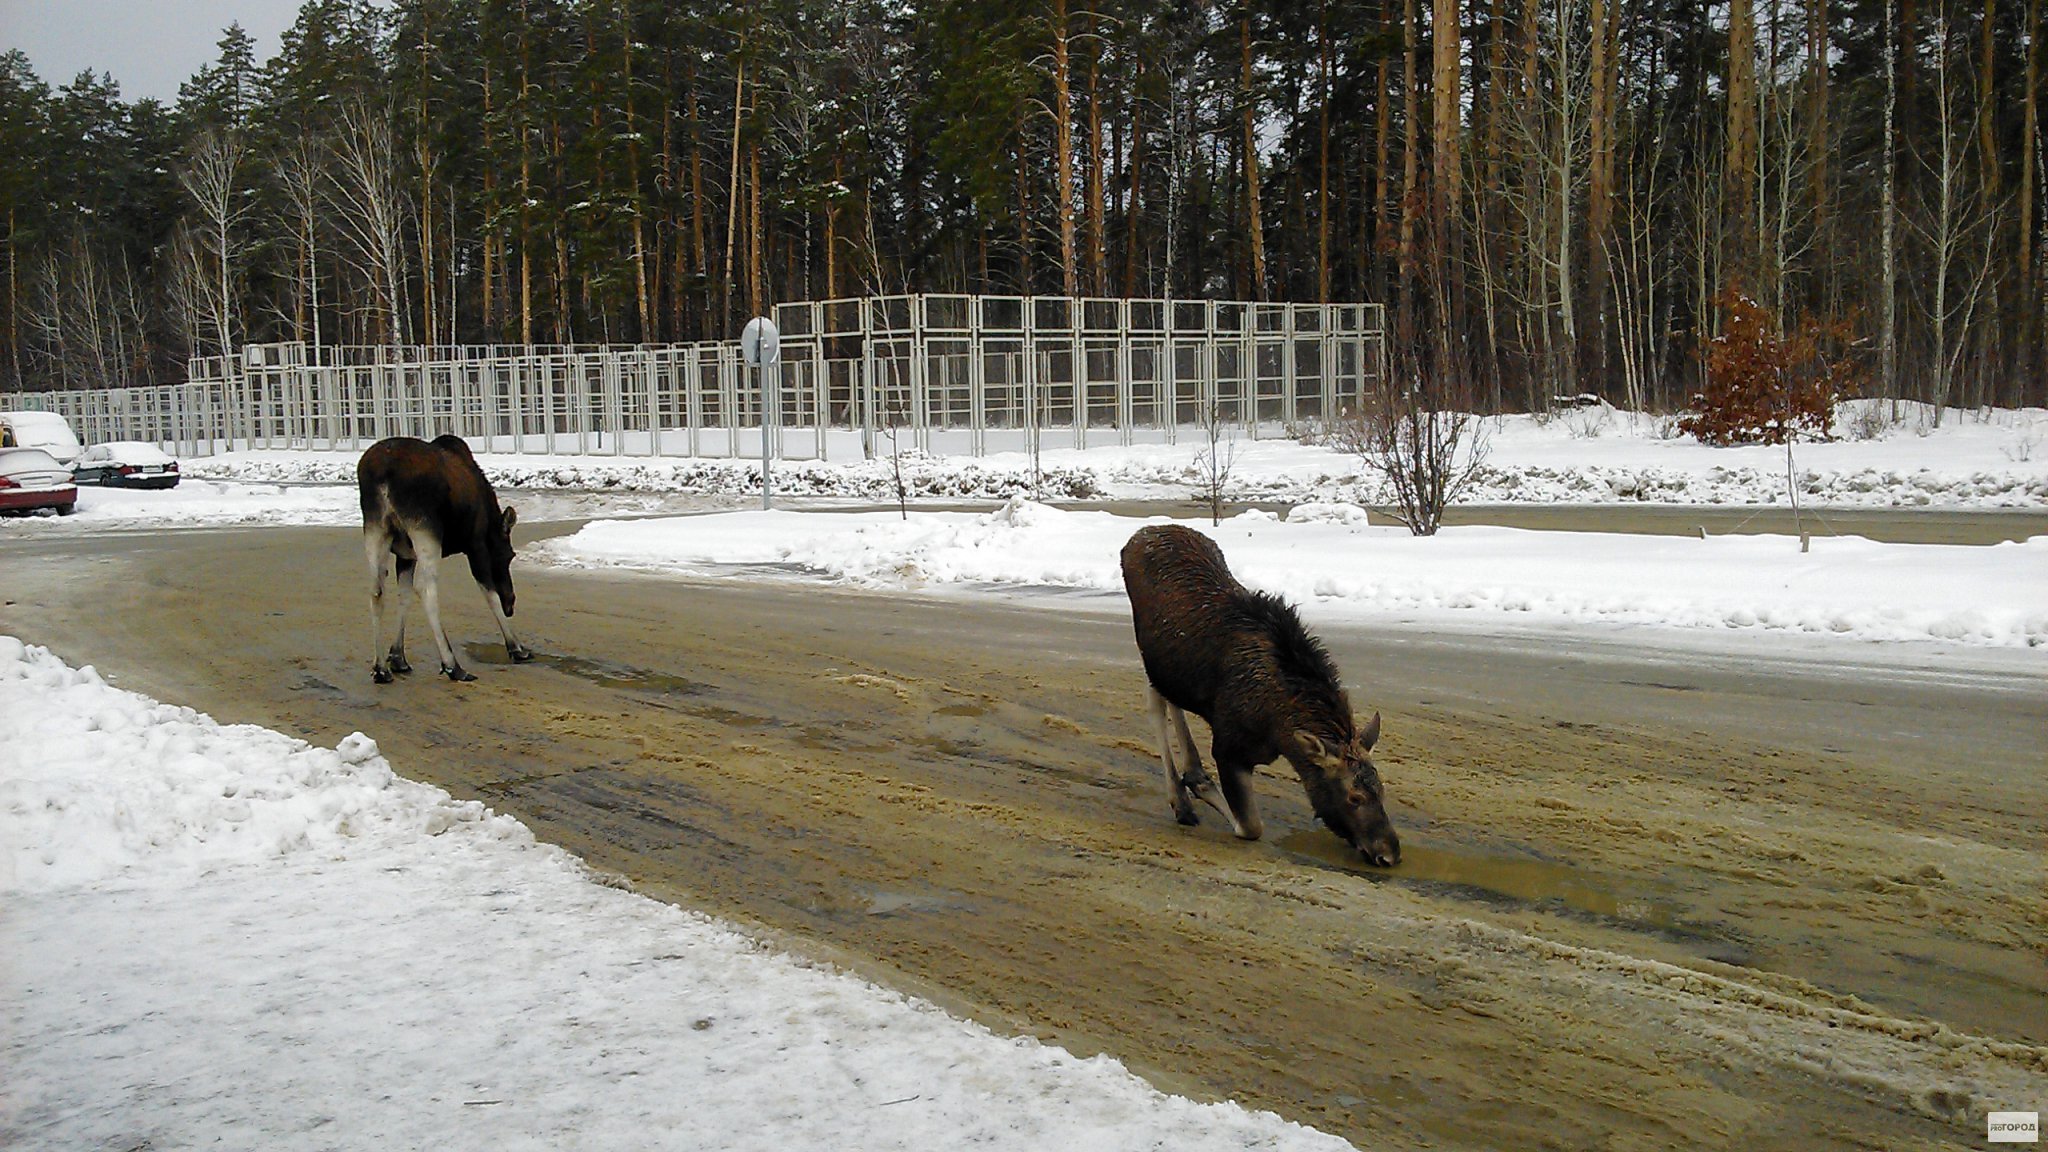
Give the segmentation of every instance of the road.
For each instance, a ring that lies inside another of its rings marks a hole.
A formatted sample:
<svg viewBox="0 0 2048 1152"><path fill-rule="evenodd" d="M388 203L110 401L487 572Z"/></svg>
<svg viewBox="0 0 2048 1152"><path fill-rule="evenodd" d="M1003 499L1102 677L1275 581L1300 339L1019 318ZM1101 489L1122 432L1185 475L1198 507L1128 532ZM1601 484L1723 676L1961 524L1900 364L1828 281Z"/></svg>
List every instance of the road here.
<svg viewBox="0 0 2048 1152"><path fill-rule="evenodd" d="M1314 820L1284 764L1258 780L1267 840L1240 844L1213 815L1193 830L1170 821L1150 742L1139 668L1120 600L1025 591L940 596L519 566L519 620L538 661L511 667L459 564L443 587L449 623L480 679L457 686L428 675L372 686L359 534L336 527L13 537L0 554L0 628L149 695L330 745L357 729L374 736L399 772L490 803L643 893L734 919L774 943L926 997L994 1028L1119 1057L1165 1089L1271 1109L1369 1146L1703 1148L1927 1147L1982 1138L1982 1111L2048 1103L2048 829L2048 687L2033 660L1923 651L1909 660L1830 644L1763 659L1738 640L1644 648L1627 633L1449 633L1399 625L1320 628L1360 705L1386 714L1379 760L1406 857L1392 874L1355 867ZM432 668L431 645L414 629L414 662Z"/></svg>

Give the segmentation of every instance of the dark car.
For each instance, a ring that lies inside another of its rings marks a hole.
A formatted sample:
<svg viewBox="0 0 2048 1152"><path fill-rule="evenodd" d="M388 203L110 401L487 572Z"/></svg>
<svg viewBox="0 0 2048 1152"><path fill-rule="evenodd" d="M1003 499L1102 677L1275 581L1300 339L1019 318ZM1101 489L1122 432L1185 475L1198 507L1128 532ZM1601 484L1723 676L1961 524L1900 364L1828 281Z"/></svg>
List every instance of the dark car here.
<svg viewBox="0 0 2048 1152"><path fill-rule="evenodd" d="M95 445L84 450L72 468L76 484L158 489L176 487L180 478L179 465L174 459L149 443L132 441L119 441Z"/></svg>
<svg viewBox="0 0 2048 1152"><path fill-rule="evenodd" d="M40 448L0 448L0 512L19 512L53 507L62 516L74 512L78 493L69 468Z"/></svg>

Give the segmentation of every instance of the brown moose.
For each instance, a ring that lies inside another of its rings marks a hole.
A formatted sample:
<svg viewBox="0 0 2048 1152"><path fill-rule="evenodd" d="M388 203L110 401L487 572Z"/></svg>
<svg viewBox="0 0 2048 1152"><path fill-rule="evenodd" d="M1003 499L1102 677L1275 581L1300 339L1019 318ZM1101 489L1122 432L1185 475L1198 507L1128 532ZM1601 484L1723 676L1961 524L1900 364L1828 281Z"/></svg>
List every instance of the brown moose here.
<svg viewBox="0 0 2048 1152"><path fill-rule="evenodd" d="M1377 712L1361 733L1329 653L1306 630L1293 608L1278 596L1246 589L1232 576L1216 543L1184 525L1161 525L1138 530L1122 550L1121 560L1173 810L1180 824L1198 824L1191 794L1223 812L1237 837L1256 840L1264 833L1249 780L1254 769L1283 755L1295 768L1317 817L1376 866L1399 863L1399 840L1384 810L1383 787L1369 754L1381 731ZM1218 806L1185 719L1186 711L1205 718L1212 730L1212 751L1226 807ZM1175 771L1176 743L1186 766Z"/></svg>
<svg viewBox="0 0 2048 1152"><path fill-rule="evenodd" d="M442 627L438 604L438 566L442 556L464 554L497 624L511 659L520 663L532 658L508 622L516 604L510 570L514 554L510 538L517 514L510 506L501 510L494 492L464 440L447 434L430 443L409 437L391 437L372 445L360 458L357 469L366 555L372 576L373 681L384 684L412 670L404 654L405 594L416 590L438 650L441 671L455 682L476 679L460 666ZM386 581L394 569L399 588L397 628L388 651L383 647Z"/></svg>

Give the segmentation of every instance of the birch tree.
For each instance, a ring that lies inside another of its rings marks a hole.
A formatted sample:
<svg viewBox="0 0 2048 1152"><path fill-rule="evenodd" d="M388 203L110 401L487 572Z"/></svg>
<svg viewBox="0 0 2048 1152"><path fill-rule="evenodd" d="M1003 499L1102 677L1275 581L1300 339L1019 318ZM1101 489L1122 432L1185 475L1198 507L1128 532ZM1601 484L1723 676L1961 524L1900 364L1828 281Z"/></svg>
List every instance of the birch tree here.
<svg viewBox="0 0 2048 1152"><path fill-rule="evenodd" d="M203 284L193 284L200 294L194 302L217 354L234 360L239 346L237 342L239 299L234 285L246 244L245 229L253 204L240 178L246 151L240 132L230 129L205 129L194 142L178 178L190 201L195 217L193 258L206 270Z"/></svg>

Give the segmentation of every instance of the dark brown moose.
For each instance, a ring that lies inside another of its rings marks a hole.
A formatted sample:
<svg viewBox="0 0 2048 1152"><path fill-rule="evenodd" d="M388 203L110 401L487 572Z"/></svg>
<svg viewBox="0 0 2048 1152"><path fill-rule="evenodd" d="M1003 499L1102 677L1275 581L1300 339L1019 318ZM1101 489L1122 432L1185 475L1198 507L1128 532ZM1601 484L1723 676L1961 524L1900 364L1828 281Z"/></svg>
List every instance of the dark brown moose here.
<svg viewBox="0 0 2048 1152"><path fill-rule="evenodd" d="M1223 811L1238 838L1257 839L1264 833L1249 779L1255 768L1283 755L1295 768L1317 817L1377 867L1399 862L1399 840L1385 812L1382 784L1369 754L1381 731L1379 714L1360 732L1336 670L1325 648L1307 632L1293 608L1276 595L1248 590L1234 579L1214 541L1179 524L1141 528L1121 551L1122 568L1144 666L1172 808L1181 824L1199 823L1191 795ZM1212 727L1212 750L1226 808L1217 805L1183 713L1200 715ZM1175 771L1176 743L1186 767Z"/></svg>
<svg viewBox="0 0 2048 1152"><path fill-rule="evenodd" d="M497 623L511 659L522 663L532 656L517 639L509 621L516 600L509 567L514 557L511 536L517 514L511 507L502 508L464 439L446 434L430 443L409 437L390 437L371 446L359 460L357 471L366 555L372 576L373 681L384 684L412 670L404 654L405 594L416 590L438 650L441 672L456 682L476 679L457 660L440 621L437 577L441 557L464 554ZM386 581L395 572L398 589L398 625L388 650L384 646Z"/></svg>

